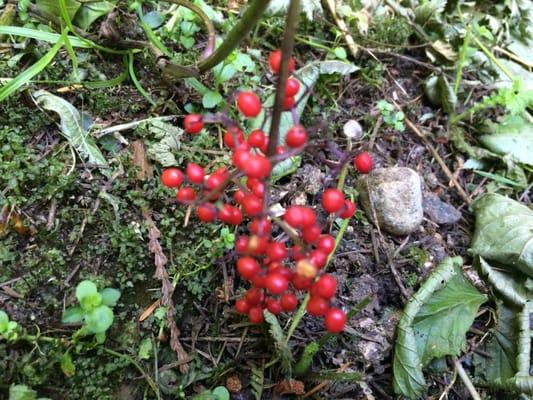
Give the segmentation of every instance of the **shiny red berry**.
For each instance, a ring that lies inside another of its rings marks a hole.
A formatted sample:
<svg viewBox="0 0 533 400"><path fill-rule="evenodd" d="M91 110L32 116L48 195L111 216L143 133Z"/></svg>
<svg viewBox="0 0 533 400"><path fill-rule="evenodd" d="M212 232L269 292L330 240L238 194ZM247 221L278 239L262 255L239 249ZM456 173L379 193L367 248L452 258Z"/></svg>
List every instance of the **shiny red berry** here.
<svg viewBox="0 0 533 400"><path fill-rule="evenodd" d="M248 216L253 217L258 215L262 213L263 209L263 200L258 197L252 194L250 194L245 196L245 197L242 201L242 205L245 212Z"/></svg>
<svg viewBox="0 0 533 400"><path fill-rule="evenodd" d="M327 254L328 254L332 253L335 248L335 239L330 235L322 235L319 239L317 244L317 248Z"/></svg>
<svg viewBox="0 0 533 400"><path fill-rule="evenodd" d="M266 236L270 234L272 230L272 224L269 218L256 218L254 219L253 219L249 226L250 231L255 234L261 236Z"/></svg>
<svg viewBox="0 0 533 400"><path fill-rule="evenodd" d="M291 293L284 293L281 297L280 302L282 307L284 311L292 311L296 309L298 303L297 299L295 295Z"/></svg>
<svg viewBox="0 0 533 400"><path fill-rule="evenodd" d="M323 268L326 264L327 263L328 255L324 252L319 249L314 249L309 255L309 260L312 265L319 269Z"/></svg>
<svg viewBox="0 0 533 400"><path fill-rule="evenodd" d="M365 174L369 173L372 169L373 163L372 156L367 152L362 152L357 155L354 159L354 165L357 170L361 173Z"/></svg>
<svg viewBox="0 0 533 400"><path fill-rule="evenodd" d="M346 314L341 310L337 308L330 308L325 315L325 321L324 319L325 326L328 331L332 333L339 333L344 329L346 321Z"/></svg>
<svg viewBox="0 0 533 400"><path fill-rule="evenodd" d="M267 178L271 171L271 163L269 159L261 155L255 154L250 156L246 163L244 163L243 170L247 176L253 178L262 179Z"/></svg>
<svg viewBox="0 0 533 400"><path fill-rule="evenodd" d="M324 209L326 211L329 213L335 213L339 211L344 207L345 201L344 194L338 189L331 188L325 190L322 196L321 202Z"/></svg>
<svg viewBox="0 0 533 400"><path fill-rule="evenodd" d="M334 296L336 292L337 287L337 283L336 278L329 274L324 274L318 279L314 285L316 288L316 294L323 298L328 299Z"/></svg>
<svg viewBox="0 0 533 400"><path fill-rule="evenodd" d="M288 208L287 209L283 217L286 223L288 224L292 227L298 229L302 227L303 223L304 216L304 212L303 211L304 207L300 206L292 206Z"/></svg>
<svg viewBox="0 0 533 400"><path fill-rule="evenodd" d="M283 105L283 109L286 111L291 110L295 105L296 101L294 96L286 96L284 99Z"/></svg>
<svg viewBox="0 0 533 400"><path fill-rule="evenodd" d="M285 97L294 96L299 92L300 86L300 85L297 79L291 77L289 77L286 84Z"/></svg>
<svg viewBox="0 0 533 400"><path fill-rule="evenodd" d="M275 315L276 315L280 314L283 310L280 300L273 298L267 298L265 302L267 307L268 311Z"/></svg>
<svg viewBox="0 0 533 400"><path fill-rule="evenodd" d="M288 252L286 247L284 243L278 242L273 242L269 244L269 245L266 252L267 256L273 261L280 261L284 260L287 256Z"/></svg>
<svg viewBox="0 0 533 400"><path fill-rule="evenodd" d="M185 117L184 122L184 128L188 133L192 134L196 134L198 133L202 130L204 125L202 116L198 114L190 114Z"/></svg>
<svg viewBox="0 0 533 400"><path fill-rule="evenodd" d="M243 298L239 298L241 299L236 300L235 304L235 308L237 312L243 314L247 314L250 308L250 304Z"/></svg>
<svg viewBox="0 0 533 400"><path fill-rule="evenodd" d="M349 200L345 200L343 211L339 214L340 218L346 219L352 217L356 211L356 206L353 202Z"/></svg>
<svg viewBox="0 0 533 400"><path fill-rule="evenodd" d="M303 146L307 141L307 134L304 128L300 125L297 125L289 129L287 133L285 141L286 141L287 146L293 148L297 148Z"/></svg>
<svg viewBox="0 0 533 400"><path fill-rule="evenodd" d="M251 323L255 324L259 324L263 322L264 320L263 310L261 306L253 306L255 307L251 307L248 313L248 317Z"/></svg>
<svg viewBox="0 0 533 400"><path fill-rule="evenodd" d="M235 249L237 253L244 254L248 254L249 238L250 237L242 235L244 236L239 236L235 241Z"/></svg>
<svg viewBox="0 0 533 400"><path fill-rule="evenodd" d="M269 54L268 61L272 72L276 74L280 72L282 56L282 54L281 50L276 50ZM295 62L294 58L291 57L289 60L288 67L289 72L293 72L295 68Z"/></svg>
<svg viewBox="0 0 533 400"><path fill-rule="evenodd" d="M189 163L187 166L186 171L186 175L188 179L191 183L199 185L203 184L205 176L205 174L204 170L200 165L193 163Z"/></svg>
<svg viewBox="0 0 533 400"><path fill-rule="evenodd" d="M233 195L233 198L236 203L241 204L246 195L242 189L238 189Z"/></svg>
<svg viewBox="0 0 533 400"><path fill-rule="evenodd" d="M288 287L288 281L286 277L281 274L274 271L267 275L265 284L268 291L273 294L280 294L284 292Z"/></svg>
<svg viewBox="0 0 533 400"><path fill-rule="evenodd" d="M193 202L196 198L196 193L194 189L189 187L185 187L178 190L176 194L177 201L183 204L189 204Z"/></svg>
<svg viewBox="0 0 533 400"><path fill-rule="evenodd" d="M309 314L313 316L323 316L328 311L329 307L328 301L326 299L319 297L315 296L312 296L309 301L307 305L306 309Z"/></svg>
<svg viewBox="0 0 533 400"><path fill-rule="evenodd" d="M260 266L254 258L248 256L244 256L237 260L237 270L240 275L245 279L249 280L253 278L260 270Z"/></svg>
<svg viewBox="0 0 533 400"><path fill-rule="evenodd" d="M233 152L232 161L235 166L241 170L244 170L251 156L252 156L249 150L242 148L238 148Z"/></svg>
<svg viewBox="0 0 533 400"><path fill-rule="evenodd" d="M244 135L242 131L238 128L236 127L230 127L226 132L224 135L223 139L224 143L228 148L232 149L234 148L236 143L240 144L244 143Z"/></svg>
<svg viewBox="0 0 533 400"><path fill-rule="evenodd" d="M170 167L172 168L167 168L162 172L161 177L161 183L165 186L171 188L179 187L183 181L183 173L178 168Z"/></svg>
<svg viewBox="0 0 533 400"><path fill-rule="evenodd" d="M198 207L196 211L198 218L203 222L211 222L215 220L217 215L217 210L215 206L209 203L206 203L199 206Z"/></svg>
<svg viewBox="0 0 533 400"><path fill-rule="evenodd" d="M305 277L299 274L295 273L291 279L291 282L294 288L298 290L305 290L309 289L312 285L313 283L313 279L311 278Z"/></svg>
<svg viewBox="0 0 533 400"><path fill-rule="evenodd" d="M260 272L254 276L251 281L252 285L256 288L260 288L261 289L266 288L266 273L264 272Z"/></svg>
<svg viewBox="0 0 533 400"><path fill-rule="evenodd" d="M251 288L246 291L245 296L246 301L252 306L258 305L259 303L263 302L264 298L264 294L262 289L258 288Z"/></svg>
<svg viewBox="0 0 533 400"><path fill-rule="evenodd" d="M317 225L313 225L303 229L302 233L302 237L305 242L309 244L315 243L319 238L321 234L321 230L319 226Z"/></svg>
<svg viewBox="0 0 533 400"><path fill-rule="evenodd" d="M244 91L239 93L237 97L237 106L243 115L247 117L256 117L260 113L261 109L261 103L259 99L256 94L250 91Z"/></svg>
<svg viewBox="0 0 533 400"><path fill-rule="evenodd" d="M261 148L263 147L267 139L266 135L265 134L262 130L256 129L250 133L248 137L247 142L250 147Z"/></svg>

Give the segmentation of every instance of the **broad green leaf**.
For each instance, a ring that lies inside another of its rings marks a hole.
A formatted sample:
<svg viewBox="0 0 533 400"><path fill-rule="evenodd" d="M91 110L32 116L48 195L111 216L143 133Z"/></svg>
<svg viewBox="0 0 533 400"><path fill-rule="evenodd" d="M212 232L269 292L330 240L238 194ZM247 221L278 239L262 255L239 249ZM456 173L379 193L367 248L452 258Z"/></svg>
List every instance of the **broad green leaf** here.
<svg viewBox="0 0 533 400"><path fill-rule="evenodd" d="M441 106L446 113L450 113L454 112L457 102L457 98L452 87L449 83L444 75L438 75L440 76L432 75L426 82L424 87L426 95L431 103L436 106Z"/></svg>
<svg viewBox="0 0 533 400"><path fill-rule="evenodd" d="M533 166L533 124L526 120L520 116L514 116L506 119L499 124L493 124L487 125L490 133L482 136L479 139L489 150L501 155L511 154L516 161Z"/></svg>
<svg viewBox="0 0 533 400"><path fill-rule="evenodd" d="M493 193L482 195L471 207L476 215L476 225L471 248L472 253L480 256L489 261L493 260L507 266L512 270L517 269L533 278L533 211L527 207L507 197Z"/></svg>
<svg viewBox="0 0 533 400"><path fill-rule="evenodd" d="M80 300L80 304L83 310L86 312L90 311L102 304L102 296L98 293L95 293L85 296Z"/></svg>
<svg viewBox="0 0 533 400"><path fill-rule="evenodd" d="M32 94L37 104L47 110L55 112L60 115L60 128L63 135L76 150L80 156L92 164L100 166L107 166L106 160L88 133L83 129L81 116L77 109L71 104L65 100L44 90L38 90Z"/></svg>
<svg viewBox="0 0 533 400"><path fill-rule="evenodd" d="M0 334L6 331L7 331L9 321L9 317L8 316L4 311L0 310Z"/></svg>
<svg viewBox="0 0 533 400"><path fill-rule="evenodd" d="M276 316L265 310L263 311L266 322L270 325L269 331L274 341L275 346L281 359L281 364L284 371L290 373L293 359L292 354L286 342L286 338L276 317Z"/></svg>
<svg viewBox="0 0 533 400"><path fill-rule="evenodd" d="M61 36L53 47L42 57L34 64L19 74L5 85L0 88L0 102L6 99L10 95L21 87L29 82L32 78L43 70L53 59L58 51L63 46L65 38Z"/></svg>
<svg viewBox="0 0 533 400"><path fill-rule="evenodd" d="M181 148L181 138L184 132L179 126L155 119L147 122L150 131L158 142L148 142L147 144L148 148L147 153L149 157L160 163L163 167L174 166L177 164L174 154L176 152Z"/></svg>
<svg viewBox="0 0 533 400"><path fill-rule="evenodd" d="M301 156L297 155L299 156L294 156L286 159L276 164L273 169L271 179L273 183L285 176L290 175L296 171L300 167L301 163Z"/></svg>
<svg viewBox="0 0 533 400"><path fill-rule="evenodd" d="M62 323L68 324L72 324L79 323L82 321L85 314L84 310L80 307L79 306L75 306L66 309L62 317Z"/></svg>
<svg viewBox="0 0 533 400"><path fill-rule="evenodd" d="M36 4L37 8L46 13L58 17L62 16L61 15L59 2L56 0L36 0ZM66 9L71 20L73 19L76 13L80 7L81 3L75 0L65 0Z"/></svg>
<svg viewBox="0 0 533 400"><path fill-rule="evenodd" d="M73 363L72 358L69 352L67 350L62 356L60 360L60 366L62 371L67 377L71 377L75 375L76 369Z"/></svg>
<svg viewBox="0 0 533 400"><path fill-rule="evenodd" d="M443 12L447 2L446 0L431 0L423 2L414 9L415 17L415 22L421 26L425 25L428 21Z"/></svg>
<svg viewBox="0 0 533 400"><path fill-rule="evenodd" d="M84 297L96 294L98 291L96 286L93 282L88 280L84 280L79 283L76 288L76 298L81 302Z"/></svg>
<svg viewBox="0 0 533 400"><path fill-rule="evenodd" d="M157 11L150 11L142 17L142 19L151 29L155 29L161 26L165 21L165 15Z"/></svg>
<svg viewBox="0 0 533 400"><path fill-rule="evenodd" d="M84 3L82 7L78 11L73 21L75 25L79 27L84 30L87 30L91 25L91 24L99 18L111 12L115 6L114 2L108 1L97 1L95 2L88 2Z"/></svg>
<svg viewBox="0 0 533 400"><path fill-rule="evenodd" d="M334 48L334 53L336 57L342 60L346 60L347 58L347 54L346 50L342 47L338 47Z"/></svg>
<svg viewBox="0 0 533 400"><path fill-rule="evenodd" d="M494 268L485 260L481 257L477 256L475 260L475 263L482 277L493 287L495 292L499 298L504 300L510 304L519 307L523 307L528 302L528 295L526 289L526 284L527 276L518 272L505 270L500 267Z"/></svg>
<svg viewBox="0 0 533 400"><path fill-rule="evenodd" d="M37 392L25 385L12 385L9 389L9 400L36 400L37 396Z"/></svg>
<svg viewBox="0 0 533 400"><path fill-rule="evenodd" d="M113 320L113 313L109 306L101 305L87 313L85 321L90 332L96 334L100 333L104 333L112 324Z"/></svg>
<svg viewBox="0 0 533 400"><path fill-rule="evenodd" d="M474 287L463 278L461 273L462 259L458 257L445 259L431 275L407 304L398 325L398 331L393 364L395 392L408 398L413 399L420 397L425 391L425 381L422 369L432 358L447 354L454 355L459 353L464 343L466 332L473 320L480 304L485 301L485 296L478 293Z"/></svg>
<svg viewBox="0 0 533 400"><path fill-rule="evenodd" d="M215 107L225 100L224 99L219 92L213 91L210 90L203 95L202 100L202 104L204 108L210 109Z"/></svg>
<svg viewBox="0 0 533 400"><path fill-rule="evenodd" d="M230 400L230 394L228 390L224 387L222 386L218 386L212 390L212 394L215 396L217 400Z"/></svg>
<svg viewBox="0 0 533 400"><path fill-rule="evenodd" d="M102 304L111 307L115 306L119 299L122 293L118 290L113 288L104 288L100 293L100 294L102 298Z"/></svg>

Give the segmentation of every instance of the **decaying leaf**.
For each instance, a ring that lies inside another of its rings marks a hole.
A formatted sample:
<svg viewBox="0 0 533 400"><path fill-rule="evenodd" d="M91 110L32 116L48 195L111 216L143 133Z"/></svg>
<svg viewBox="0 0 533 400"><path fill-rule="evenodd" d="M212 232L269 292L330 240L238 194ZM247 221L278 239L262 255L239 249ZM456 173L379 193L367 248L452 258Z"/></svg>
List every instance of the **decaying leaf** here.
<svg viewBox="0 0 533 400"><path fill-rule="evenodd" d="M137 179L141 181L145 180L147 177L149 178L153 177L153 169L148 159L146 151L146 146L143 140L139 139L132 142L131 144L133 152L132 157L132 162L135 167L138 167L137 175Z"/></svg>
<svg viewBox="0 0 533 400"><path fill-rule="evenodd" d="M173 166L177 164L174 154L174 152L179 150L181 146L181 138L184 132L181 128L167 122L155 119L147 122L150 132L153 133L157 142L151 143L147 143L148 147L148 156L159 163L164 167Z"/></svg>
<svg viewBox="0 0 533 400"><path fill-rule="evenodd" d="M292 379L284 379L275 386L275 392L280 395L303 395L305 392L305 386L303 382L298 380Z"/></svg>

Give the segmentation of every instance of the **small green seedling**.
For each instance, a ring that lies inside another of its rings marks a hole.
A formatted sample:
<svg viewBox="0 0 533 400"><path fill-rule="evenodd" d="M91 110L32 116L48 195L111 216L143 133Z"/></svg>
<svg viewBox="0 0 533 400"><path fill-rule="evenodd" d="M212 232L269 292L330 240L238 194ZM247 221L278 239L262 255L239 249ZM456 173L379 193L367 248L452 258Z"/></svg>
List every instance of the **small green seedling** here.
<svg viewBox="0 0 533 400"><path fill-rule="evenodd" d="M4 338L9 341L17 339L18 333L18 324L14 321L10 321L8 315L4 311L0 311L0 338Z"/></svg>
<svg viewBox="0 0 533 400"><path fill-rule="evenodd" d="M210 391L206 391L197 395L193 397L193 400L229 400L230 398L230 394L228 390L224 387L223 386L219 386Z"/></svg>
<svg viewBox="0 0 533 400"><path fill-rule="evenodd" d="M84 323L81 329L74 336L94 335L98 343L103 343L105 339L105 333L112 324L114 318L112 309L116 304L120 297L121 293L117 289L109 288L105 288L99 292L95 284L90 281L86 280L79 283L76 289L76 297L81 305L71 307L65 310L62 320L63 323L68 324Z"/></svg>
<svg viewBox="0 0 533 400"><path fill-rule="evenodd" d="M380 100L377 104L377 108L378 108L383 119L386 125L395 129L396 130L401 132L405 130L405 127L403 123L405 115L402 111L394 112L395 108L392 104L384 100Z"/></svg>

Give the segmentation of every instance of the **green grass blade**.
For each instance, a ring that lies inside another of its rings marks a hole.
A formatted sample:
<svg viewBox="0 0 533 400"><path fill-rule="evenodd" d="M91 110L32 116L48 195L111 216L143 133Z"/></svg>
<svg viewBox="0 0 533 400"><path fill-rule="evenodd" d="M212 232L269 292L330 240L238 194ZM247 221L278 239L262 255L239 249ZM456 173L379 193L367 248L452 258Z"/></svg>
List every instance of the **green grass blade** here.
<svg viewBox="0 0 533 400"><path fill-rule="evenodd" d="M10 95L22 86L28 83L33 77L39 73L52 61L56 54L63 45L65 40L64 34L62 35L54 46L50 49L48 53L46 54L34 64L16 77L0 89L0 101L4 100Z"/></svg>
<svg viewBox="0 0 533 400"><path fill-rule="evenodd" d="M162 43L148 24L144 21L141 7L140 5L136 7L137 15L138 13L140 23L146 35L151 42L165 55L170 58L173 58L173 53Z"/></svg>
<svg viewBox="0 0 533 400"><path fill-rule="evenodd" d="M134 60L133 52L129 52L128 55L128 69L130 77L132 81L136 88L143 97L153 106L157 105L156 104L150 96L145 90L137 78L133 67L133 58Z"/></svg>
<svg viewBox="0 0 533 400"><path fill-rule="evenodd" d="M14 26L0 26L0 35L4 34L8 35L19 36L43 41L52 43L56 43L61 38L60 34L50 32L46 32L34 29ZM92 48L92 46L85 42L74 36L68 36L69 41L73 47L84 48Z"/></svg>
<svg viewBox="0 0 533 400"><path fill-rule="evenodd" d="M64 35L65 45L65 47L70 58L72 63L73 72L75 81L78 82L80 81L80 77L78 67L78 61L77 56L69 39L67 35ZM64 30L62 26L62 34Z"/></svg>

